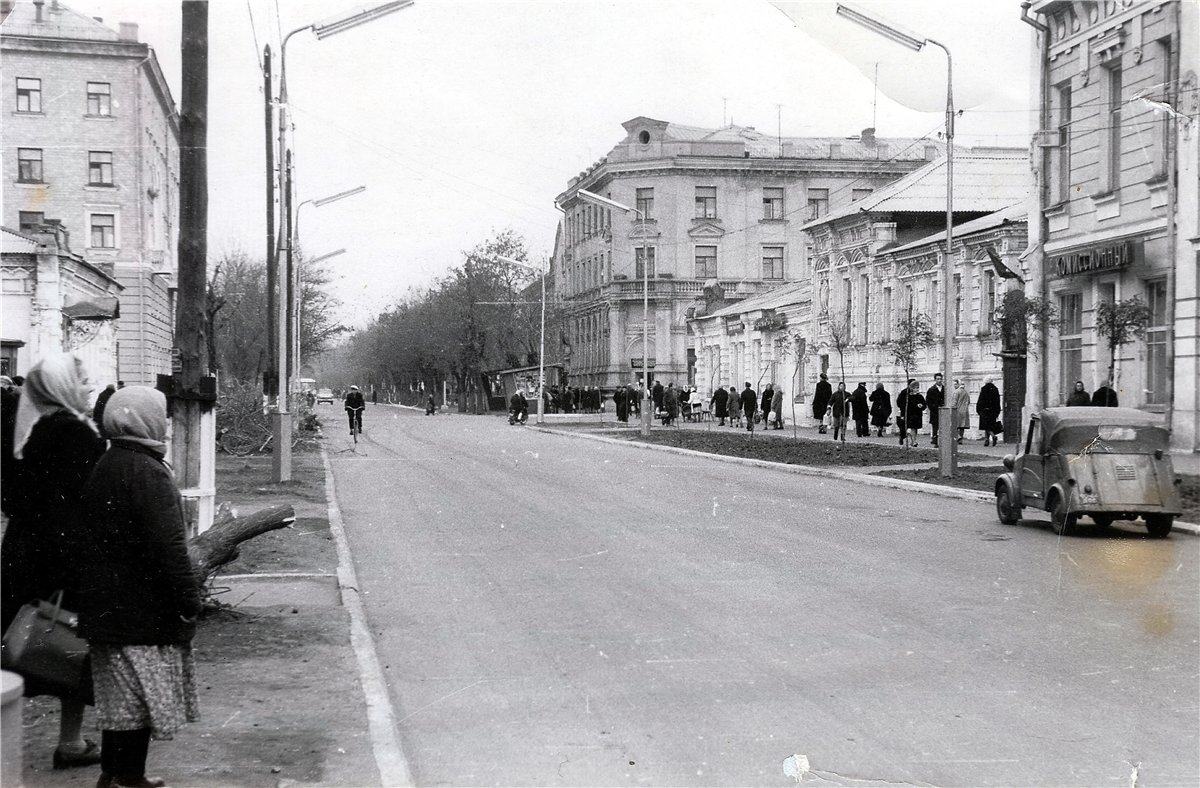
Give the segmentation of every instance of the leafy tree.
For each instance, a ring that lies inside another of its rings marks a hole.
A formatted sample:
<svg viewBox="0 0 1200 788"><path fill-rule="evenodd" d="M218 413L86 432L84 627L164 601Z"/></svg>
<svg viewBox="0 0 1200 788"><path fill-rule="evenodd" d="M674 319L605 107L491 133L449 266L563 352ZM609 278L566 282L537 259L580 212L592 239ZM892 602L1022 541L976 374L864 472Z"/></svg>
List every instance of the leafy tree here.
<svg viewBox="0 0 1200 788"><path fill-rule="evenodd" d="M907 387L920 352L934 345L935 339L932 319L927 313L910 311L897 322L894 337L884 345L895 362L904 372L904 386ZM908 413L904 415L906 425L909 421Z"/></svg>
<svg viewBox="0 0 1200 788"><path fill-rule="evenodd" d="M1096 330L1105 339L1109 350L1110 361L1108 378L1111 383L1115 383L1115 359L1120 348L1137 338L1143 337L1153 315L1149 306L1143 302L1139 296L1113 302L1101 302L1096 308Z"/></svg>
<svg viewBox="0 0 1200 788"><path fill-rule="evenodd" d="M1001 337L1003 350L1033 354L1032 348L1038 343L1030 341L1040 335L1044 336L1049 329L1057 325L1057 309L1053 303L1040 297L1029 297L1022 290L1014 289L1006 292L1000 304L996 307L993 331Z"/></svg>

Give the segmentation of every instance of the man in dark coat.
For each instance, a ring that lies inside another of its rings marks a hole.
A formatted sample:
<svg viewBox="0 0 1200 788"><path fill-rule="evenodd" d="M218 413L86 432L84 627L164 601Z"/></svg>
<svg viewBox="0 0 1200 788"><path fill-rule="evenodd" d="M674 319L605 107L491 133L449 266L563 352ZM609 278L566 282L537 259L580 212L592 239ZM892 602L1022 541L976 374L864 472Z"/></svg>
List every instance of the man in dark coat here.
<svg viewBox="0 0 1200 788"><path fill-rule="evenodd" d="M840 439L844 443L846 431L846 426L851 410L851 394L845 390L845 384L840 382L837 390L831 395L829 408L834 428L833 438L836 442Z"/></svg>
<svg viewBox="0 0 1200 788"><path fill-rule="evenodd" d="M665 390L660 381L656 381L651 389L651 395L654 407L656 413L662 410Z"/></svg>
<svg viewBox="0 0 1200 788"><path fill-rule="evenodd" d="M830 400L832 396L832 388L825 373L821 373L819 382L816 384L812 404L812 410L813 418L819 422L819 433L826 434L826 427L823 421L825 415L828 409Z"/></svg>
<svg viewBox="0 0 1200 788"><path fill-rule="evenodd" d="M674 387L673 383L669 383L663 395L663 409L665 414L663 420L663 424L668 426L672 424L679 415L679 390Z"/></svg>
<svg viewBox="0 0 1200 788"><path fill-rule="evenodd" d="M924 399L928 410L932 437L931 442L934 447L938 446L939 436L939 411L945 402L945 391L942 374L937 372L934 376L934 383L928 390Z"/></svg>
<svg viewBox="0 0 1200 788"><path fill-rule="evenodd" d="M349 390L344 399L344 407L348 416L350 433L353 437L356 427L358 433L362 434L362 414L365 409L365 400L357 385L352 385Z"/></svg>
<svg viewBox="0 0 1200 788"><path fill-rule="evenodd" d="M1091 406L1108 407L1119 407L1117 394L1106 382L1093 392L1091 399Z"/></svg>
<svg viewBox="0 0 1200 788"><path fill-rule="evenodd" d="M920 394L918 382L914 379L910 379L908 388L898 394L896 402L898 415L897 422L901 429L900 444L907 445L911 448L917 446L917 435L922 426L922 412L928 407L925 398Z"/></svg>
<svg viewBox="0 0 1200 788"><path fill-rule="evenodd" d="M876 389L869 395L871 424L877 428L878 437L883 437L885 429L888 425L892 409L890 394L881 382L876 384Z"/></svg>
<svg viewBox="0 0 1200 788"><path fill-rule="evenodd" d="M628 408L627 393L624 386L617 386L612 396L616 412L616 416L618 421L623 423L628 421Z"/></svg>
<svg viewBox="0 0 1200 788"><path fill-rule="evenodd" d="M1002 409L999 390L989 377L983 385L977 398L976 411L979 418L979 424L984 433L985 446L996 445L997 436L1002 433L1002 427L997 422Z"/></svg>
<svg viewBox="0 0 1200 788"><path fill-rule="evenodd" d="M768 383L762 392L760 408L764 425L764 429L767 425L768 413L770 413L773 396L773 383Z"/></svg>
<svg viewBox="0 0 1200 788"><path fill-rule="evenodd" d="M729 393L722 387L718 387L714 393L712 399L712 404L715 418L719 420L719 426L724 426L728 415Z"/></svg>
<svg viewBox="0 0 1200 788"><path fill-rule="evenodd" d="M751 387L751 383L747 381L739 398L739 402L747 423L746 426L747 431L753 431L754 425L753 417L757 407L758 401L756 393Z"/></svg>
<svg viewBox="0 0 1200 788"><path fill-rule="evenodd" d="M856 437L869 437L870 431L868 422L869 418L869 411L868 396L865 382L861 382L851 395L852 416L856 426Z"/></svg>
<svg viewBox="0 0 1200 788"><path fill-rule="evenodd" d="M1073 391L1066 401L1066 406L1089 406L1091 403L1091 399L1084 386L1083 381L1080 380L1075 382Z"/></svg>

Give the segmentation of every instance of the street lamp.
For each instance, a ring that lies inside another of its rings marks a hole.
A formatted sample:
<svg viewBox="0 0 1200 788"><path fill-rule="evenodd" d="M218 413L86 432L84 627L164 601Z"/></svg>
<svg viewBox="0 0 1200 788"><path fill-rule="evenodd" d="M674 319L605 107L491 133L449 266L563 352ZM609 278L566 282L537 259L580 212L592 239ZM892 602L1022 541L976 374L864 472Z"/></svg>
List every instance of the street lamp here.
<svg viewBox="0 0 1200 788"><path fill-rule="evenodd" d="M836 9L837 14L879 35L914 51L919 51L928 43L943 50L947 63L946 129L946 247L943 260L943 319L942 323L943 347L943 378L947 393L939 410L940 435L939 472L942 477L953 477L956 469L956 444L953 425L956 409L949 406L948 385L951 379L953 324L951 313L954 308L953 275L953 164L954 110L952 80L952 58L949 49L941 42L914 34L850 6L839 3Z"/></svg>
<svg viewBox="0 0 1200 788"><path fill-rule="evenodd" d="M318 40L352 29L413 5L416 0L391 0L369 8L359 9L335 18L302 26L291 31L281 39L278 114L278 131L280 195L285 227L281 227L279 246L285 254L276 256L277 274L275 278L280 290L278 309L278 354L286 362L288 342L289 310L294 293L288 293L295 276L292 260L293 217L291 204L292 194L292 155L286 146L288 104L286 66L286 46L292 35L310 29ZM286 363L277 363L277 384L278 390L273 418L273 438L275 447L273 457L274 481L279 482L291 480L291 423L287 400L288 371ZM271 156L271 145L268 139L267 150ZM277 269L286 263L286 272Z"/></svg>
<svg viewBox="0 0 1200 788"><path fill-rule="evenodd" d="M546 275L547 271L545 267L540 268L523 261L519 261L502 255L495 255L495 258L504 263L540 272L541 281L541 319L539 357L539 374L538 397L536 424L540 425L544 424L545 369L544 364L545 342L546 281Z"/></svg>
<svg viewBox="0 0 1200 788"><path fill-rule="evenodd" d="M288 286L289 330L290 341L289 345L292 362L289 366L289 377L292 382L292 391L295 395L296 381L300 375L299 369L301 365L300 343L300 317L302 297L300 263L295 263L290 266L293 277ZM307 205L319 208L329 204L365 192L366 186L360 186L321 198L302 201L295 210L293 233L288 245L289 263L300 236L300 221L302 214L301 209ZM345 249L303 262L310 266L320 261L344 252Z"/></svg>
<svg viewBox="0 0 1200 788"><path fill-rule="evenodd" d="M648 324L649 258L645 240L645 228L641 227L641 243L643 270L643 327L642 342L643 346L642 375L643 399L640 411L640 431L643 436L649 436L651 421L653 416L650 389L648 383L648 345L649 339ZM627 214L632 212L636 215L639 225L645 218L642 211L580 188L576 194L585 201L596 205L621 211Z"/></svg>

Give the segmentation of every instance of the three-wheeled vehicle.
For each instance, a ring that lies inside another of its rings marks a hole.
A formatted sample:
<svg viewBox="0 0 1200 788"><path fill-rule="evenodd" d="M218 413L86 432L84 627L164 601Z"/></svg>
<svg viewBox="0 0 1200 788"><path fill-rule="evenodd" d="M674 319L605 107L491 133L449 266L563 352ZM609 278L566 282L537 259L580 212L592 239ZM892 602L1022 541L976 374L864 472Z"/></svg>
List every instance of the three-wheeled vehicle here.
<svg viewBox="0 0 1200 788"><path fill-rule="evenodd" d="M1032 416L1025 436L1024 451L1018 456L1009 455L1002 459L1006 472L997 478L995 488L997 514L1002 524L1017 524L1025 507L1036 507L1050 512L1054 531L1061 535L1073 530L1080 515L1088 515L1097 525L1106 526L1115 521L1142 518L1151 537L1167 537L1181 509L1179 489L1168 448L1169 432L1159 416L1133 409L1098 407L1064 407L1044 409Z"/></svg>

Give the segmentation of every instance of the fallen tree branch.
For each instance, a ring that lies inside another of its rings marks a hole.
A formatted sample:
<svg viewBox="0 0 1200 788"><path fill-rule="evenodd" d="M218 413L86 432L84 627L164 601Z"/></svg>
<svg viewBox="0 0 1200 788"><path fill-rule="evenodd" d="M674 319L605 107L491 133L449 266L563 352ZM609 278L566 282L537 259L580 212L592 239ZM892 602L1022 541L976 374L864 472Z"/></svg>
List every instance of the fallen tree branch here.
<svg viewBox="0 0 1200 788"><path fill-rule="evenodd" d="M228 503L220 505L213 525L207 530L188 541L188 553L199 584L202 588L219 568L237 559L239 544L269 531L291 526L296 521L292 505L280 505L261 510L243 518L237 517Z"/></svg>

